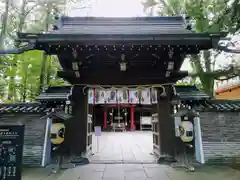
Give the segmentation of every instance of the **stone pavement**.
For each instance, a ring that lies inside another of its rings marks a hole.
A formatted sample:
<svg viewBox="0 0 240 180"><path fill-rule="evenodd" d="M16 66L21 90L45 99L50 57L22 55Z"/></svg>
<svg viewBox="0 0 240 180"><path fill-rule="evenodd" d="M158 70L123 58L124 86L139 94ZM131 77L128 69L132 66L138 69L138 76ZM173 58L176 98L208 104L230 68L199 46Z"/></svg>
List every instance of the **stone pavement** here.
<svg viewBox="0 0 240 180"><path fill-rule="evenodd" d="M174 169L169 166L165 165L151 164L88 164L90 165L81 166L71 169L69 169L58 174L49 174L49 171L45 169L30 169L27 173L23 173L23 180L240 180L240 171L234 170L230 168L222 166L219 167L215 166L207 166L196 169L196 172L188 172L183 169Z"/></svg>
<svg viewBox="0 0 240 180"><path fill-rule="evenodd" d="M73 168L75 169L70 169L64 172L57 180L240 180L240 172L226 167L206 167L199 169L195 172L188 172L182 169L174 169L169 166L165 165L151 164L89 164L89 165Z"/></svg>
<svg viewBox="0 0 240 180"><path fill-rule="evenodd" d="M227 167L207 166L200 167L196 169L196 172L188 172L184 169L173 169L172 167L165 165L160 165L153 162L157 159L152 154L152 132L108 132L99 137L99 152L97 152L96 136L93 137L93 151L95 154L90 158L91 164L76 167L72 169L65 170L58 174L51 174L51 170L46 168L28 169L23 172L23 180L240 180L240 171L235 170ZM109 163L116 163L123 162L128 164L106 164Z"/></svg>
<svg viewBox="0 0 240 180"><path fill-rule="evenodd" d="M22 180L51 180L56 179L62 174L60 173L56 174L52 174L51 171L53 170L46 168L24 168L22 174Z"/></svg>
<svg viewBox="0 0 240 180"><path fill-rule="evenodd" d="M97 162L121 161L134 162L140 162L144 163L148 162L152 162L156 161L156 157L152 154L153 150L152 137L152 132L150 131L136 131L134 132L104 132L103 131L102 136L98 137L99 145L99 149L98 151L97 144L97 138L94 134L93 137L93 150L94 156L90 157L90 161Z"/></svg>

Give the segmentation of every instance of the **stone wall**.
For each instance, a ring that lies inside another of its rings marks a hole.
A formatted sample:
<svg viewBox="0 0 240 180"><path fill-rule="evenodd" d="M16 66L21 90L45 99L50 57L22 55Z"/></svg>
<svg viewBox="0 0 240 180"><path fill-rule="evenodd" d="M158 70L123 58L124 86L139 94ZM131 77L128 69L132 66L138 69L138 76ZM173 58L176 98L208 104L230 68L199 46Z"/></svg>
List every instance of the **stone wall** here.
<svg viewBox="0 0 240 180"><path fill-rule="evenodd" d="M25 125L24 145L23 154L23 163L24 165L37 166L41 166L42 159L43 153L44 140L45 134L46 120L44 119L41 120L40 117L42 116L41 114L21 113L17 113L15 114L1 114L0 117L0 123L3 124L12 124L21 123Z"/></svg>
<svg viewBox="0 0 240 180"><path fill-rule="evenodd" d="M200 118L202 134L203 150L206 163L223 164L221 163L240 163L240 112L200 112Z"/></svg>

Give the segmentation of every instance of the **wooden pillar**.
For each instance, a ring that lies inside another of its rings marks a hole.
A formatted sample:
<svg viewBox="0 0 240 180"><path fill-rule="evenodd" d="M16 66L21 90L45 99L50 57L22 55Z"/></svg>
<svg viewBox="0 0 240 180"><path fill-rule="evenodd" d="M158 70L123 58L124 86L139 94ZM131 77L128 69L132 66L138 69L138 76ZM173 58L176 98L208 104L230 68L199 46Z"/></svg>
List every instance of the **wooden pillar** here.
<svg viewBox="0 0 240 180"><path fill-rule="evenodd" d="M165 91L166 89L167 96L163 97L161 95L163 91L162 88L157 89L158 93L158 101L157 106L158 120L159 138L160 152L160 156L159 161L162 162L175 162L174 153L175 130L174 123L174 119L171 115L173 110L171 102L172 97L173 93L173 90L171 86L165 86Z"/></svg>
<svg viewBox="0 0 240 180"><path fill-rule="evenodd" d="M104 123L103 128L106 129L107 129L107 109L108 108L104 107Z"/></svg>
<svg viewBox="0 0 240 180"><path fill-rule="evenodd" d="M88 89L78 85L74 85L72 89L72 95L71 99L73 108L73 118L71 122L71 137L70 146L72 155L80 156L83 153L85 153L87 145L87 131L88 111Z"/></svg>
<svg viewBox="0 0 240 180"><path fill-rule="evenodd" d="M130 113L131 125L131 129L134 130L135 130L135 126L134 117L134 107L132 104L130 107Z"/></svg>

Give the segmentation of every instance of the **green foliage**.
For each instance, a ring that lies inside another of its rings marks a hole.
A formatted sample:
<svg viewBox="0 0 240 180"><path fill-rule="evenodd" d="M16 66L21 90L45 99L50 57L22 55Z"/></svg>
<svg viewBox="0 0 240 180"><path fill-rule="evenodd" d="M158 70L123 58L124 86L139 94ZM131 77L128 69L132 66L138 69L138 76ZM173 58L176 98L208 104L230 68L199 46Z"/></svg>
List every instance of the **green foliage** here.
<svg viewBox="0 0 240 180"><path fill-rule="evenodd" d="M55 76L60 67L57 59L51 56L47 56L46 61L43 61L43 53L39 51L30 51L22 54L16 55L1 56L0 71L0 99L7 95L8 99L5 102L32 101L39 92L40 82L41 82L40 77L43 77L44 81L43 87L47 87L50 85L63 85L68 84ZM21 45L15 42L16 32L29 32L36 33L44 31L51 30L55 15L64 11L65 5L69 0L25 0L18 2L7 0L3 3L7 3L11 2L6 9L1 10L1 13L7 15L7 21L0 22L0 32L1 36L0 41L0 46L4 41L9 46L3 47L6 49L13 47L17 48ZM6 30L6 32L2 32L3 26ZM45 67L43 72L41 67Z"/></svg>
<svg viewBox="0 0 240 180"><path fill-rule="evenodd" d="M145 9L150 8L153 6L157 7L159 15L180 15L184 14L191 17L193 19L192 24L197 32L214 32L227 31L233 33L237 32L239 30L240 18L240 7L239 0L184 0L186 1L178 0L159 0L161 1L153 0L147 0L147 2L144 2ZM191 56L190 61L193 69L200 79L203 88L208 95L213 95L214 81L217 78L224 76L229 76L227 75L232 73L228 70L223 69L221 72L217 71L215 67L216 62L216 58L219 52L213 51L203 51L197 56Z"/></svg>
<svg viewBox="0 0 240 180"><path fill-rule="evenodd" d="M199 89L203 89L202 83L198 80L194 78L190 78L190 80L183 80L185 79L177 81L176 84L179 85L194 85L198 87Z"/></svg>
<svg viewBox="0 0 240 180"><path fill-rule="evenodd" d="M6 85L7 85L6 81L2 78L0 78L0 99L1 101L4 97L6 93Z"/></svg>

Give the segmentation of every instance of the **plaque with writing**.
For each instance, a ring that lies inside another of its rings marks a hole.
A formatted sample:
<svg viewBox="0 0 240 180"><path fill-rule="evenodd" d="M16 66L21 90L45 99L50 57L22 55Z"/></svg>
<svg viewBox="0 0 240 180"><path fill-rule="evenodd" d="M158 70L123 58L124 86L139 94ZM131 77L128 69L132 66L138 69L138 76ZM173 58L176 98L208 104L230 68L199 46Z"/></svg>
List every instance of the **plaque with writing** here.
<svg viewBox="0 0 240 180"><path fill-rule="evenodd" d="M95 136L101 136L101 126L95 126L94 128L95 132Z"/></svg>
<svg viewBox="0 0 240 180"><path fill-rule="evenodd" d="M23 147L24 131L24 125L0 125L0 179L3 180L21 180L22 162Z"/></svg>

